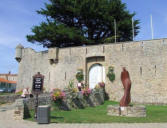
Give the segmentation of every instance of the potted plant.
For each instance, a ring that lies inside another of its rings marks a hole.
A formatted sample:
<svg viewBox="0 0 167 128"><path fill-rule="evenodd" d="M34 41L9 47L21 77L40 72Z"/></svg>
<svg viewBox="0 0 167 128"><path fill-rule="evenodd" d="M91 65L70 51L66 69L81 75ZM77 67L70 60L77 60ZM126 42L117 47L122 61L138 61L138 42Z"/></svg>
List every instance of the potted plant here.
<svg viewBox="0 0 167 128"><path fill-rule="evenodd" d="M51 91L51 96L53 101L56 106L56 107L60 108L62 101L65 97L65 93L59 89L55 88L57 89L53 89L52 93Z"/></svg>
<svg viewBox="0 0 167 128"><path fill-rule="evenodd" d="M84 76L83 71L82 69L78 69L77 73L76 74L76 78L78 82L77 86L79 91L81 91L81 89L83 86L82 80L83 81L84 80Z"/></svg>
<svg viewBox="0 0 167 128"><path fill-rule="evenodd" d="M111 65L108 69L107 77L108 77L111 82L113 82L115 79L114 67L112 66Z"/></svg>

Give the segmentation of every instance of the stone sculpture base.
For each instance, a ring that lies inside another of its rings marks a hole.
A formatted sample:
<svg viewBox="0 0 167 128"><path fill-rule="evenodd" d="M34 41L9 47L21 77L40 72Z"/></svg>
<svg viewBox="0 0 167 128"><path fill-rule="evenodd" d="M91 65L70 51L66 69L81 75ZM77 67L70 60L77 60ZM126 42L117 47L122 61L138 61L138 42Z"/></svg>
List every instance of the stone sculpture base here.
<svg viewBox="0 0 167 128"><path fill-rule="evenodd" d="M134 117L146 117L146 110L145 106L139 105L130 106L126 107L121 107L117 105L109 105L107 108L107 115L114 116L119 116Z"/></svg>

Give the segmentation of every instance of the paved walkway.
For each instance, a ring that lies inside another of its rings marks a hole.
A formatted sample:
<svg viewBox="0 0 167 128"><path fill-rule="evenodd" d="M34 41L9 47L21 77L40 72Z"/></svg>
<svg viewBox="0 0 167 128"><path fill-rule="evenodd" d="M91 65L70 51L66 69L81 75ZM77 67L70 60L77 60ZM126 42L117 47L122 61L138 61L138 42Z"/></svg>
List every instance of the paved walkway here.
<svg viewBox="0 0 167 128"><path fill-rule="evenodd" d="M28 121L22 120L21 121L15 120L12 118L13 114L13 110L9 109L4 109L7 107L4 107L0 106L0 128L167 128L167 123L130 123L132 124L125 123L117 124L119 123L102 124L98 123L100 124L59 124L53 123L46 125L48 124L38 124L35 122ZM7 108L9 108L8 106Z"/></svg>

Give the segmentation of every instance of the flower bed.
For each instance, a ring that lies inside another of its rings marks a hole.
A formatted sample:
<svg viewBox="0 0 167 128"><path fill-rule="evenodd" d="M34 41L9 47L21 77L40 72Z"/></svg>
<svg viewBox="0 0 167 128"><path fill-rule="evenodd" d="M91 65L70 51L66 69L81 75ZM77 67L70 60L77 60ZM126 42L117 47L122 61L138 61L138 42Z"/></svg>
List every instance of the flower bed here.
<svg viewBox="0 0 167 128"><path fill-rule="evenodd" d="M83 94L82 91L78 92L77 90L77 93L75 88L75 91L67 90L54 89L51 93L40 94L39 97L38 102L39 100L39 105L48 105L48 104L52 105L52 108L63 110L67 110L67 111L75 109L82 109L90 106L92 107L100 105L104 103L104 93L105 93L103 89L102 88L90 90L91 89L86 88ZM28 107L29 111L30 109L34 109L35 105L35 97L31 98L26 98L26 100L24 100L24 105Z"/></svg>
<svg viewBox="0 0 167 128"><path fill-rule="evenodd" d="M63 100L65 97L65 93L59 89L53 89L52 93L51 91L51 96L53 100L54 102L55 100L55 102L59 100Z"/></svg>

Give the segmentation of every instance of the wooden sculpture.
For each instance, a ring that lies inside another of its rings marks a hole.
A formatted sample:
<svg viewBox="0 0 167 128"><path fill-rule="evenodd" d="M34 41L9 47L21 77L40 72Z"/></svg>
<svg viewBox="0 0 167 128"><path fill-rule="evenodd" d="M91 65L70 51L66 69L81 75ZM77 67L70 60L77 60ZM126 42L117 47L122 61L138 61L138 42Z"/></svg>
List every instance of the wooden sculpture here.
<svg viewBox="0 0 167 128"><path fill-rule="evenodd" d="M131 82L130 78L129 73L125 68L126 67L123 67L123 71L121 73L121 79L124 89L124 95L120 101L120 105L121 107L125 107L128 106L131 100L130 92L131 88Z"/></svg>

